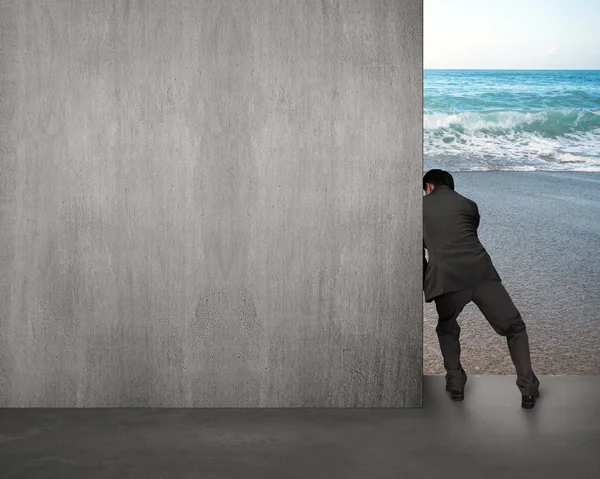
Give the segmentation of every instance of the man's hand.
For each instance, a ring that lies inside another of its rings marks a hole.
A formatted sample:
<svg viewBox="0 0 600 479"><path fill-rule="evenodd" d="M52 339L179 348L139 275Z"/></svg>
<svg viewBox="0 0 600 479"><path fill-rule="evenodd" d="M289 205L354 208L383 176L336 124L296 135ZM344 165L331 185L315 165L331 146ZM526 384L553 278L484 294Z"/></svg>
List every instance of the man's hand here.
<svg viewBox="0 0 600 479"><path fill-rule="evenodd" d="M428 264L427 260L426 259L425 252L425 248L423 248L423 282L425 281L425 277L426 271Z"/></svg>

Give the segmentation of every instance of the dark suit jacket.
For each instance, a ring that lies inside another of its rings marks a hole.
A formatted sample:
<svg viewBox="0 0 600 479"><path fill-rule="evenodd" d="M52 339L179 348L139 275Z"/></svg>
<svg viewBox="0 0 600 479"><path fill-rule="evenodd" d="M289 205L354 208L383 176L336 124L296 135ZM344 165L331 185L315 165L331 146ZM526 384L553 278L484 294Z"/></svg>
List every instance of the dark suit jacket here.
<svg viewBox="0 0 600 479"><path fill-rule="evenodd" d="M502 281L488 254L478 238L477 233L480 217L476 203L445 186L437 186L430 194L423 197L424 283L425 302L431 302L436 297L442 294L469 288L488 281ZM425 260L425 248L427 249L429 261Z"/></svg>

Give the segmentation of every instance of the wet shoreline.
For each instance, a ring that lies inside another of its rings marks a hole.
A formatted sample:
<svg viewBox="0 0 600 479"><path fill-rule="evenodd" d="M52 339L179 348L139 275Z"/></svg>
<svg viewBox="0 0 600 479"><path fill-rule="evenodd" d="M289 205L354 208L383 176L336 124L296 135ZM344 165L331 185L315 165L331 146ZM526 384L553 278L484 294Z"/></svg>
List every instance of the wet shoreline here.
<svg viewBox="0 0 600 479"><path fill-rule="evenodd" d="M454 172L456 191L478 203L481 219L479 236L528 328L533 365L536 374L551 375L600 374L600 200L600 174L575 172ZM460 315L462 362L467 374L515 374L504 337L497 335L474 304L470 302ZM424 304L424 374L444 374L444 370L435 329L437 322L435 303Z"/></svg>

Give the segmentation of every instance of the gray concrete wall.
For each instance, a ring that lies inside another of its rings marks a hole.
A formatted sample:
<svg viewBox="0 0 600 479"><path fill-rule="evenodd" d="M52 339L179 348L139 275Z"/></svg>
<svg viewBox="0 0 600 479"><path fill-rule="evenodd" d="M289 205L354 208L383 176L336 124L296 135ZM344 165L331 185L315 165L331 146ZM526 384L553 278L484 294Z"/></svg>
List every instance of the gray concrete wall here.
<svg viewBox="0 0 600 479"><path fill-rule="evenodd" d="M422 232L421 228L422 124L422 0L170 1L0 0L0 121L1 189L0 406L61 407L161 406L232 407L413 407L421 405L422 353Z"/></svg>

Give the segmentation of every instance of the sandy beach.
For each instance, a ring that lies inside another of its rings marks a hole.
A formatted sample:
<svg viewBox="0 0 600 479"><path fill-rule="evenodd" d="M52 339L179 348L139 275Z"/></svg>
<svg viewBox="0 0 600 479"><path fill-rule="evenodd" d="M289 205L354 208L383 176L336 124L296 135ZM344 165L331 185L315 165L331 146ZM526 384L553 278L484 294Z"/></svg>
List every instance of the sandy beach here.
<svg viewBox="0 0 600 479"><path fill-rule="evenodd" d="M600 173L567 172L453 172L456 191L478 203L481 216L479 236L528 328L534 369L537 375L600 375L600 222ZM470 302L458 319L461 329L462 364L468 374L515 374L504 337L497 335L474 304ZM445 374L435 329L437 316L434 302L424 305L424 374Z"/></svg>

